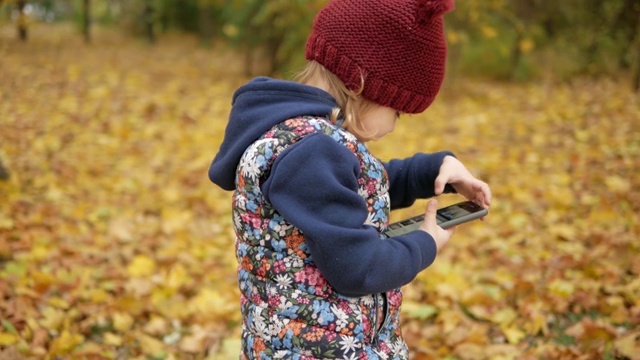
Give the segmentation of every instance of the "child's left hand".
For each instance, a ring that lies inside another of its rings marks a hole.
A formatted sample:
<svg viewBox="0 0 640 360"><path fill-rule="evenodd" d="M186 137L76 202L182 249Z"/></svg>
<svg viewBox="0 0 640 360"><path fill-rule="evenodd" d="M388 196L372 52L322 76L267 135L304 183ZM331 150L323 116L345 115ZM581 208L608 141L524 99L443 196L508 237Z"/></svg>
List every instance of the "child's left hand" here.
<svg viewBox="0 0 640 360"><path fill-rule="evenodd" d="M465 197L469 200L473 201L486 208L490 206L492 197L490 188L488 184L474 177L458 159L452 156L446 156L439 170L439 174L435 181L435 194L439 195L443 193L446 184L450 184L457 192Z"/></svg>

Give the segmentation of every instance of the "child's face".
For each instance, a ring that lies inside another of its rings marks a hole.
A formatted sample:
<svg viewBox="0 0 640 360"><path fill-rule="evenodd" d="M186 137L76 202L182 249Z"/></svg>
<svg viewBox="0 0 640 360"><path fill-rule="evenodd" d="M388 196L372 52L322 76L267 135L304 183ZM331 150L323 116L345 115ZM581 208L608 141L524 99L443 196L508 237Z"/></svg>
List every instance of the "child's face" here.
<svg viewBox="0 0 640 360"><path fill-rule="evenodd" d="M392 108L378 105L375 105L362 116L361 123L368 134L371 134L371 140L377 140L393 131L396 121L399 116L399 112Z"/></svg>

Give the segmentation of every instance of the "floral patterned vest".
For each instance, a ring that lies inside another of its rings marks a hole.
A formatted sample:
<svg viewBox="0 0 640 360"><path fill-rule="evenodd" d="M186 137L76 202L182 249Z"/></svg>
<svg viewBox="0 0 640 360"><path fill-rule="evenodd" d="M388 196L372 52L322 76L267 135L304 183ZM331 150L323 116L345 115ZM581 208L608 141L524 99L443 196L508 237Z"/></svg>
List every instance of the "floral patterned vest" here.
<svg viewBox="0 0 640 360"><path fill-rule="evenodd" d="M307 135L318 132L326 134L352 151L360 163L359 194L366 200L369 210L367 223L382 232L388 225L389 210L388 179L383 166L352 134L331 124L324 118L300 117L285 121L272 128L246 150L239 164L236 176L236 189L233 199L233 217L236 236L236 252L243 319L242 334L242 359L408 359L407 347L401 336L399 325L399 310L402 297L399 288L383 294L375 294L359 297L348 297L337 294L315 265L301 231L286 221L264 198L260 186L268 177L273 162L281 152Z"/></svg>

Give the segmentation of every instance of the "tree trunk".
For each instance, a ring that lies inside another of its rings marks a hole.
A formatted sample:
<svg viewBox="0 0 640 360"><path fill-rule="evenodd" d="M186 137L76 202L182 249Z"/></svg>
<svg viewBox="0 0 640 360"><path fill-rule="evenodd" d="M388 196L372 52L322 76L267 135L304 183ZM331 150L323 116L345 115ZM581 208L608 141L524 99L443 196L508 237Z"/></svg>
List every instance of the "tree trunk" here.
<svg viewBox="0 0 640 360"><path fill-rule="evenodd" d="M516 38L511 52L509 76L512 81L517 79L517 75L518 67L521 61L522 57L522 50L521 45L523 38L523 33L520 29L516 29Z"/></svg>
<svg viewBox="0 0 640 360"><path fill-rule="evenodd" d="M24 13L24 9L26 5L26 0L19 0L16 2L16 6L18 13L18 19L17 28L18 36L21 41L25 41L28 39L27 22L26 14Z"/></svg>
<svg viewBox="0 0 640 360"><path fill-rule="evenodd" d="M285 33L280 30L275 25L277 18L277 14L273 14L266 23L267 23L272 30L267 36L264 42L264 46L267 52L269 62L268 65L267 72L268 76L274 76L278 71L282 70L282 66L285 61L281 61L281 56L280 51L285 39Z"/></svg>
<svg viewBox="0 0 640 360"><path fill-rule="evenodd" d="M640 26L640 4L635 0L625 0L613 23L610 27L610 33L613 37L617 45L619 45L621 50L618 56L618 65L623 69L628 69L632 67L632 64L627 56L627 52L633 45L637 33L636 29Z"/></svg>
<svg viewBox="0 0 640 360"><path fill-rule="evenodd" d="M5 181L9 179L9 176L10 178L9 172L4 165L1 158L0 159L0 180Z"/></svg>
<svg viewBox="0 0 640 360"><path fill-rule="evenodd" d="M144 8L144 14L143 14L145 25L145 30L148 42L155 45L156 39L154 28L154 9L151 0L146 0Z"/></svg>
<svg viewBox="0 0 640 360"><path fill-rule="evenodd" d="M212 9L210 5L202 5L199 9L199 33L202 40L204 44L210 44L213 38L214 32L214 25L212 19Z"/></svg>
<svg viewBox="0 0 640 360"><path fill-rule="evenodd" d="M636 93L640 93L640 25L638 28L636 37L637 39L636 44L637 42L638 46L636 46L637 58L638 61L636 61L635 73L633 77L633 88Z"/></svg>
<svg viewBox="0 0 640 360"><path fill-rule="evenodd" d="M250 76L255 75L254 64L255 66L256 59L261 59L259 52L260 47L265 35L258 26L252 24L251 19L258 15L261 7L260 2L252 2L247 12L243 30L240 41L240 48L244 53L244 71L245 75Z"/></svg>
<svg viewBox="0 0 640 360"><path fill-rule="evenodd" d="M245 76L249 76L253 75L253 51L254 50L249 47L245 47L244 50L244 72Z"/></svg>
<svg viewBox="0 0 640 360"><path fill-rule="evenodd" d="M86 43L91 43L91 0L83 0L83 11L82 28L84 39Z"/></svg>
<svg viewBox="0 0 640 360"><path fill-rule="evenodd" d="M283 63L286 63L286 60L281 61L280 56L280 49L284 41L284 34L280 34L271 38L266 45L267 50L269 55L269 67L267 71L269 76L275 76L278 72L282 70Z"/></svg>

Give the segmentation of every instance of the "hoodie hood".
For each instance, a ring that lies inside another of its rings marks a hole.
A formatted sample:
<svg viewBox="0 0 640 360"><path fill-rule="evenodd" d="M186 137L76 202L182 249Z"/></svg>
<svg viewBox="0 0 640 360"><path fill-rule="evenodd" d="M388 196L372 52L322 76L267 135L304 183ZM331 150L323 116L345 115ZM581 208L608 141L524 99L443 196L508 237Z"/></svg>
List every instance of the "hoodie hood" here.
<svg viewBox="0 0 640 360"><path fill-rule="evenodd" d="M223 141L218 152L212 162L208 174L211 181L226 190L234 190L236 171L239 162L247 147L257 140L267 131L277 124L288 119L300 116L326 116L331 113L332 109L338 106L334 98L326 92L317 88L289 81L277 80L265 77L258 77L241 87L234 93L231 110Z"/></svg>

